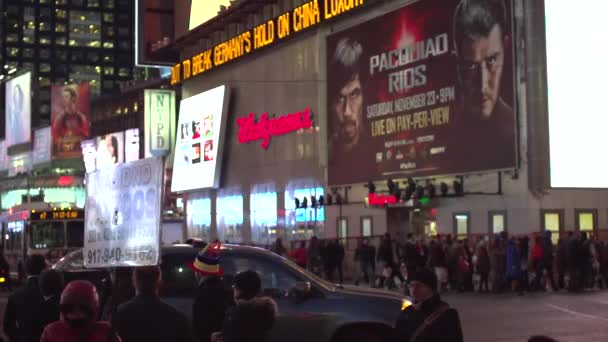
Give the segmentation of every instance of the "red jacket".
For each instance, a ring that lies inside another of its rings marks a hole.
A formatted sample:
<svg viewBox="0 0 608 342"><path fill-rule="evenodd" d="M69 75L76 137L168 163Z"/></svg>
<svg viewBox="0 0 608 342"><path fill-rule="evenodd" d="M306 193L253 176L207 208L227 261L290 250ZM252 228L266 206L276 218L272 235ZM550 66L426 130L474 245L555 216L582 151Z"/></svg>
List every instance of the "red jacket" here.
<svg viewBox="0 0 608 342"><path fill-rule="evenodd" d="M291 253L291 257L296 263L297 264L302 267L306 267L307 261L307 250L304 248L297 248Z"/></svg>
<svg viewBox="0 0 608 342"><path fill-rule="evenodd" d="M544 252L542 246L539 244L535 244L532 250L532 260L536 261L540 261L543 260L544 256Z"/></svg>
<svg viewBox="0 0 608 342"><path fill-rule="evenodd" d="M40 342L78 342L82 341L82 338L77 330L69 327L65 321L57 321L49 325L44 330ZM110 324L107 322L96 322L94 326L92 334L87 339L88 342L120 342L120 338L113 333Z"/></svg>

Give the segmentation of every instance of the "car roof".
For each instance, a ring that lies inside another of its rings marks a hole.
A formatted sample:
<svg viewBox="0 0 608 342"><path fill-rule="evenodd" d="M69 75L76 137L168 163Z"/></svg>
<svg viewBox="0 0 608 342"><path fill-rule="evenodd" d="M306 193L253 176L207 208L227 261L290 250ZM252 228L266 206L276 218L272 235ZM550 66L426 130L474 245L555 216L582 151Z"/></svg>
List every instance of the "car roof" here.
<svg viewBox="0 0 608 342"><path fill-rule="evenodd" d="M221 251L234 252L240 254L255 254L259 255L261 254L273 257L277 255L265 249L257 247L251 246L231 244L221 244ZM163 254L172 254L191 253L195 253L198 249L188 244L175 244L168 246L162 246L161 250Z"/></svg>

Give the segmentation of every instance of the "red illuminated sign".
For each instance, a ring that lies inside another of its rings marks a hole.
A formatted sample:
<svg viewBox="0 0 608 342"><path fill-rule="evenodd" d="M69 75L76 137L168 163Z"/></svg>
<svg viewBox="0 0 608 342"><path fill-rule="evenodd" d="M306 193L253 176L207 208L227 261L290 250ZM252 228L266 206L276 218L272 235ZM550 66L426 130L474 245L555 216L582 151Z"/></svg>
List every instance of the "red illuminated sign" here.
<svg viewBox="0 0 608 342"><path fill-rule="evenodd" d="M389 204L393 204L397 203L397 199L396 196L392 195L385 195L373 193L372 193L368 195L368 201L369 205L376 205L381 206Z"/></svg>
<svg viewBox="0 0 608 342"><path fill-rule="evenodd" d="M312 123L310 109L307 108L303 111L284 115L277 118L270 118L266 112L261 115L258 122L255 121L255 114L251 113L246 117L237 118L237 124L239 125L238 134L238 140L240 144L243 144L258 140L262 140L261 147L267 149L269 145L271 137L282 135L302 129L307 129L312 127Z"/></svg>

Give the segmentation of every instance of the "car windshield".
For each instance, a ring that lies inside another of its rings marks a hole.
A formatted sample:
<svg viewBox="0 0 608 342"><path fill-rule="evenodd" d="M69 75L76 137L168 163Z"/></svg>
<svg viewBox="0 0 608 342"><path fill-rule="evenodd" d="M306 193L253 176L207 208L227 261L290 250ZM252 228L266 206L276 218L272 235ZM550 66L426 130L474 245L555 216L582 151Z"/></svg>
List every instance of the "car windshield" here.
<svg viewBox="0 0 608 342"><path fill-rule="evenodd" d="M327 288L335 288L336 286L337 285L326 280L321 278L313 273L301 267L294 262L286 258L281 258L282 260L290 266L297 269L301 272L305 274L307 277L312 279L317 283Z"/></svg>

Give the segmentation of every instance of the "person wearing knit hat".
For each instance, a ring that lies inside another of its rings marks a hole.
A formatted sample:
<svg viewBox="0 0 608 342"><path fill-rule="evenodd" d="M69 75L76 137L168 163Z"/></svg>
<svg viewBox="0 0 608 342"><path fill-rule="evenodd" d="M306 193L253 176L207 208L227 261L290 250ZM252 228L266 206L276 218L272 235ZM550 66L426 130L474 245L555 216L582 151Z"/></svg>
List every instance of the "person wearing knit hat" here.
<svg viewBox="0 0 608 342"><path fill-rule="evenodd" d="M213 243L207 245L198 253L193 261L188 265L194 272L198 280L199 284L193 306L193 325L196 337L201 342L207 342L211 341L211 334L221 330L227 309L232 305L232 299L230 293L226 290L223 280L223 270L221 266L221 244L217 243Z"/></svg>
<svg viewBox="0 0 608 342"><path fill-rule="evenodd" d="M452 308L446 303L442 301L437 291L438 281L434 272L425 268L419 268L409 277L408 282L409 291L413 298L415 304L408 307L399 314L395 327L396 333L399 341L422 342L440 341L445 342L462 342L463 338L459 315L456 309Z"/></svg>

